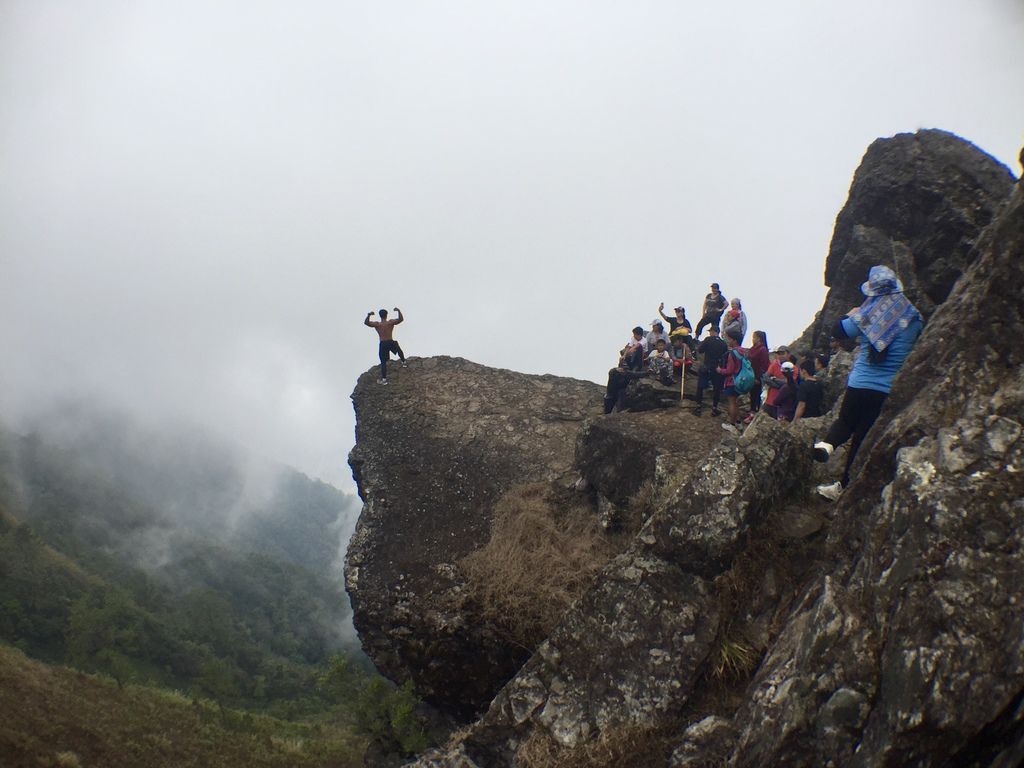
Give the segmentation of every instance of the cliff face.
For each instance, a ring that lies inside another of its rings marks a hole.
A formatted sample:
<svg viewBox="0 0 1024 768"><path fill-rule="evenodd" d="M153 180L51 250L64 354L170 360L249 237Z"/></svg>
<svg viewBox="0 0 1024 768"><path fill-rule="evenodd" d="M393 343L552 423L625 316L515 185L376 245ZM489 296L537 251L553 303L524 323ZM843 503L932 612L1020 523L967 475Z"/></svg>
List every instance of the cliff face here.
<svg viewBox="0 0 1024 768"><path fill-rule="evenodd" d="M809 445L827 429L830 417L783 426L760 415L740 437L705 434L685 404L660 413L599 416L573 428L577 457L566 457L563 484L578 475L600 510L620 511L647 487L652 501L634 536L493 699L482 717L447 747L421 756L416 765L465 768L521 765L740 766L1015 766L1024 761L1024 610L1024 302L1024 197L1006 170L967 143L939 131L873 144L853 185L889 179L868 196L862 187L844 210L868 211L883 228L861 236L841 213L832 247L843 259L877 234L880 248L906 247L900 275L932 316L859 456L854 481L836 504L825 504L811 490L838 468L811 464ZM859 286L875 258L865 244L862 264L837 267L823 313L860 302ZM477 659L448 655L450 681L477 673ZM992 174L965 174L964 166L993 169ZM653 418L672 421L671 431L655 428ZM956 263L965 271L958 281L946 266Z"/></svg>
<svg viewBox="0 0 1024 768"><path fill-rule="evenodd" d="M733 758L737 767L777 764L1012 766L1024 761L1024 615L1020 603L1024 582L1024 307L1024 199L1018 187L1007 209L985 234L970 269L935 314L897 382L867 448L860 474L841 499L828 546L837 566L807 592L768 653L749 690L749 700L735 718L741 733Z"/></svg>
<svg viewBox="0 0 1024 768"><path fill-rule="evenodd" d="M1006 167L965 140L944 131L926 130L877 140L869 146L851 184L848 200L838 215L825 266L824 283L830 288L822 308L796 345L802 349L827 349L831 329L837 318L864 299L859 289L870 266L881 263L892 267L902 278L909 297L927 318L944 299L971 262L973 248L983 229L989 225L1011 190L1014 180Z"/></svg>

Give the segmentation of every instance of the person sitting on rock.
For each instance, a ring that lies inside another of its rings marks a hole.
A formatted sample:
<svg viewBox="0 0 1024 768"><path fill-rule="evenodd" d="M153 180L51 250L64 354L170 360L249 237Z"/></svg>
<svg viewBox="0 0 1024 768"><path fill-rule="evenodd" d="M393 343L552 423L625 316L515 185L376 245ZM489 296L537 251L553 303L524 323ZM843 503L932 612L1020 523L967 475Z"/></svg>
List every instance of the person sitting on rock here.
<svg viewBox="0 0 1024 768"><path fill-rule="evenodd" d="M737 331L740 335L740 341L741 345L747 330L747 319L745 313L742 309L741 301L737 298L733 298L730 302L730 309L724 315L722 319L722 336L728 338L730 331Z"/></svg>
<svg viewBox="0 0 1024 768"><path fill-rule="evenodd" d="M365 325L375 329L379 337L379 351L380 375L378 383L387 385L387 364L392 353L397 354L401 360L402 366L406 366L405 356L397 341L393 337L394 326L403 322L404 318L400 309L395 306L394 310L397 314L397 319L389 320L387 309L379 309L380 321L371 321L370 317L374 314L373 311L368 312L364 320Z"/></svg>
<svg viewBox="0 0 1024 768"><path fill-rule="evenodd" d="M728 345L719 337L719 329L717 325L710 325L708 338L700 342L697 349L698 354L703 356L698 376L696 396L696 406L693 412L695 416L701 416L704 390L709 386L713 388L711 416L717 416L720 412L718 406L723 387L724 378L717 370L728 351Z"/></svg>
<svg viewBox="0 0 1024 768"><path fill-rule="evenodd" d="M685 310L682 306L675 307L673 317L666 316L664 313L664 301L659 305L658 312L662 319L669 324L669 332L670 336L681 328L685 328L692 334L692 326L690 322L686 317Z"/></svg>
<svg viewBox="0 0 1024 768"><path fill-rule="evenodd" d="M676 371L682 372L683 368L692 364L692 351L690 343L692 339L689 330L685 327L681 327L670 334L671 346L668 351L673 361L673 366Z"/></svg>
<svg viewBox="0 0 1024 768"><path fill-rule="evenodd" d="M632 335L620 352L618 365L609 371L604 404L604 414L610 413L620 401L629 382L644 375L644 364L646 345L643 327L637 326L632 331Z"/></svg>
<svg viewBox="0 0 1024 768"><path fill-rule="evenodd" d="M671 356L668 351L666 342L664 338L658 338L655 343L655 349L648 355L647 364L647 370L649 374L662 384L668 386L673 383L673 361Z"/></svg>
<svg viewBox="0 0 1024 768"><path fill-rule="evenodd" d="M718 283L712 283L710 286L711 293L707 294L704 300L702 310L702 316L694 334L695 339L699 339L702 331L705 326L719 326L722 314L728 305L727 299L720 291L720 287Z"/></svg>
<svg viewBox="0 0 1024 768"><path fill-rule="evenodd" d="M652 323L652 330L646 335L646 349L648 354L654 351L657 340L662 338L665 342L667 348L671 342L669 335L665 332L663 323L659 320L655 319Z"/></svg>
<svg viewBox="0 0 1024 768"><path fill-rule="evenodd" d="M822 404L824 397L824 387L817 377L818 373L823 369L817 356L804 359L800 365L801 379L796 392L796 405L792 420L796 424L800 419L805 417L810 418L822 416Z"/></svg>
<svg viewBox="0 0 1024 768"><path fill-rule="evenodd" d="M793 421L797 404L798 382L796 372L796 367L792 361L786 359L779 368L782 375L782 384L777 391L773 406L776 419L780 421Z"/></svg>
<svg viewBox="0 0 1024 768"><path fill-rule="evenodd" d="M724 378L723 393L726 398L728 407L728 422L722 426L738 432L739 424L738 396L734 386L734 378L742 368L742 357L746 357L746 351L741 346L742 336L738 330L732 329L726 336L726 343L729 351L724 360L717 370Z"/></svg>
<svg viewBox="0 0 1024 768"><path fill-rule="evenodd" d="M890 267L877 265L869 269L868 280L860 286L866 300L837 321L832 332L834 337L856 339L859 346L837 419L824 439L814 445L814 458L818 461L827 462L835 449L852 438L842 478L838 483L818 486L818 493L834 501L850 481L850 470L860 445L879 415L895 376L910 353L923 328L923 321L920 313L903 293L903 285Z"/></svg>
<svg viewBox="0 0 1024 768"><path fill-rule="evenodd" d="M781 368L782 363L788 361L789 353L787 346L780 346L770 354L769 365L766 372L762 378L762 389L765 393L763 407L771 417L776 418L775 401L779 391L785 382Z"/></svg>

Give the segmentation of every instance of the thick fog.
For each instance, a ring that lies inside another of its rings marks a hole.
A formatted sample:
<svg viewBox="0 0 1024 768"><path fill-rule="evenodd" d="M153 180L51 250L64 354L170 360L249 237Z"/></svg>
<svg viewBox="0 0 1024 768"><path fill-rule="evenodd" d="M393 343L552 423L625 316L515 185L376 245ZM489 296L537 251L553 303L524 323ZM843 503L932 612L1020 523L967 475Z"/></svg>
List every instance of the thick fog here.
<svg viewBox="0 0 1024 768"><path fill-rule="evenodd" d="M184 2L0 2L0 418L15 424L59 398L85 396L159 417L198 423L273 460L351 490L345 456L354 439L350 395L357 376L376 362L376 337L361 324L366 311L399 306L408 318L396 335L409 355L457 354L491 365L602 381L631 326L650 322L660 301L684 305L695 320L709 281L742 298L753 328L765 328L772 344L797 337L821 304L823 263L834 221L861 155L874 138L934 126L962 134L1019 172L1015 158L1024 140L1024 10L1011 0L814 3L542 2Z"/></svg>

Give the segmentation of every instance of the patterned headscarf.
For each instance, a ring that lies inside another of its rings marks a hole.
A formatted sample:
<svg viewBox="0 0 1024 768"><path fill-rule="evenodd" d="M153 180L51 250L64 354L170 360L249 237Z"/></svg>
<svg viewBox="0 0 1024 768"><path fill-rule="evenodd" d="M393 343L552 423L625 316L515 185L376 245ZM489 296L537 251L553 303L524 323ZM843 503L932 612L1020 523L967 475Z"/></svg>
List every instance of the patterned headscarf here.
<svg viewBox="0 0 1024 768"><path fill-rule="evenodd" d="M880 265L872 266L869 272L868 281L862 284L861 289L867 299L850 317L854 321L873 347L879 352L885 351L899 333L914 320L920 317L920 313L904 295L902 283L898 279L891 268Z"/></svg>

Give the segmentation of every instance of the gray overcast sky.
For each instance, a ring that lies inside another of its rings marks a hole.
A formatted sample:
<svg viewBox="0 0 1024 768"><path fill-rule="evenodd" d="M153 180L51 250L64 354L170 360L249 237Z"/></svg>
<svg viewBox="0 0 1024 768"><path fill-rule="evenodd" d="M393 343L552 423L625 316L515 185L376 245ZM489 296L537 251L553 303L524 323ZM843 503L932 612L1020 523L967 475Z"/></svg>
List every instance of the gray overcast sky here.
<svg viewBox="0 0 1024 768"><path fill-rule="evenodd" d="M743 300L753 327L766 329L773 344L798 336L821 304L823 263L834 221L861 155L874 138L931 126L958 132L1018 171L1015 157L1024 140L1024 4L1011 0L860 0L856 2L475 2L62 2L0 0L0 411L9 420L65 394L100 394L110 402L212 426L228 438L351 490L345 455L354 438L349 396L357 375L376 362L375 336L360 323L370 308L401 306L408 318L397 336L410 355L453 354L496 366L601 380L632 325L653 319L658 302L683 303L694 318L711 279Z"/></svg>

